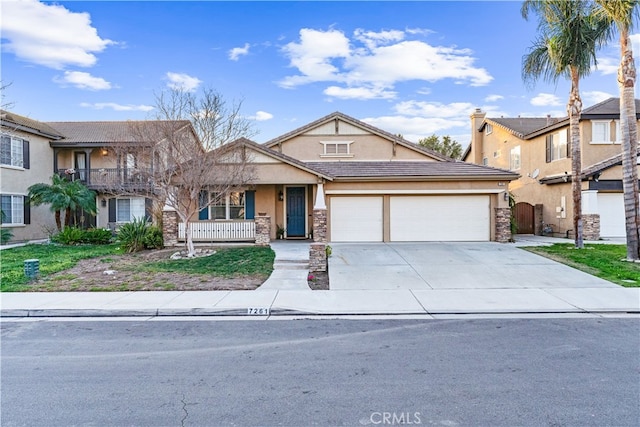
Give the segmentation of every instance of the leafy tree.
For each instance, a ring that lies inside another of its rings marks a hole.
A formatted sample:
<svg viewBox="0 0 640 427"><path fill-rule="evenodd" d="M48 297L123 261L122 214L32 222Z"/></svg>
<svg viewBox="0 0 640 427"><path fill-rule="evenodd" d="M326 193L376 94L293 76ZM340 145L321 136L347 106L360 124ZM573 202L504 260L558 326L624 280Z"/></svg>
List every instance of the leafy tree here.
<svg viewBox="0 0 640 427"><path fill-rule="evenodd" d="M570 138L572 162L573 226L574 227L576 248L583 248L583 226L581 204L581 186L582 176L579 120L582 110L582 104L579 88L580 79L588 75L594 65L597 65L596 50L605 42L609 25L607 21L596 14L593 2L586 0L525 0L521 10L523 18L528 19L531 12L538 16L538 37L523 59L522 72L523 79L526 83L533 84L541 77L548 82L557 82L561 76L570 79L571 87L567 108L570 126Z"/></svg>
<svg viewBox="0 0 640 427"><path fill-rule="evenodd" d="M454 159L459 159L462 154L462 148L460 144L456 141L452 140L450 136L443 136L442 139L434 134L426 138L420 139L417 144L427 148Z"/></svg>
<svg viewBox="0 0 640 427"><path fill-rule="evenodd" d="M615 34L614 28L619 35L621 54L621 60L618 72L618 81L620 93L620 128L622 135L622 152L623 182L626 228L627 252L627 258L631 260L638 260L640 256L639 232L640 220L640 212L638 192L637 153L637 140L638 136L635 100L635 92L636 70L633 55L630 33L638 16L638 0L596 0L599 8L597 13L610 21L611 37Z"/></svg>
<svg viewBox="0 0 640 427"><path fill-rule="evenodd" d="M62 231L61 211L65 211L64 225L66 227L71 225L72 210L73 211L79 208L91 214L95 215L97 211L95 202L96 194L94 191L90 190L80 181L69 181L58 175L53 175L51 184L40 183L32 185L28 188L30 200L32 205L36 206L44 204L51 204L50 208L55 214L56 227L58 231Z"/></svg>

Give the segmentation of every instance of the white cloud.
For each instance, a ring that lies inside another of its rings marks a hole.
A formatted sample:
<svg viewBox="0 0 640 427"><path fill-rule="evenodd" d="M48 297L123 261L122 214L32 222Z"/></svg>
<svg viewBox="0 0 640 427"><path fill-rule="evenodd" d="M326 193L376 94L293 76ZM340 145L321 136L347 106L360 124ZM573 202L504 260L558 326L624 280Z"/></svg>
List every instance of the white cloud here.
<svg viewBox="0 0 640 427"><path fill-rule="evenodd" d="M81 107L90 108L98 110L107 109L111 109L115 111L140 111L147 112L153 110L154 108L153 106L145 105L130 105L132 104L125 105L114 103L109 102L107 103L81 103L80 105Z"/></svg>
<svg viewBox="0 0 640 427"><path fill-rule="evenodd" d="M249 119L257 121L266 121L271 120L274 116L270 113L262 111L257 111L255 115L254 116L250 116Z"/></svg>
<svg viewBox="0 0 640 427"><path fill-rule="evenodd" d="M229 59L234 61L238 60L240 56L243 56L248 55L250 47L249 43L246 43L243 48L238 47L234 48L229 51Z"/></svg>
<svg viewBox="0 0 640 427"><path fill-rule="evenodd" d="M606 92L598 91L585 91L581 93L583 104L587 107L598 103L608 99L612 97L618 97L619 94L614 95Z"/></svg>
<svg viewBox="0 0 640 427"><path fill-rule="evenodd" d="M65 71L63 77L58 77L54 78L54 81L63 85L70 84L80 89L95 90L108 90L112 88L111 83L102 78L92 76L90 73L77 71Z"/></svg>
<svg viewBox="0 0 640 427"><path fill-rule="evenodd" d="M323 93L328 96L341 99L356 99L360 100L377 99L392 99L396 97L396 92L391 91L387 91L381 88L361 87L354 87L344 88L336 86L330 86L325 89Z"/></svg>
<svg viewBox="0 0 640 427"><path fill-rule="evenodd" d="M68 66L76 66L87 67L93 66L97 60L95 53L101 52L109 45L115 43L110 40L101 38L91 23L91 19L89 13L78 13L72 12L60 5L52 4L45 4L35 0L7 1L2 0L1 24L3 44L2 49L13 53L22 60L56 69L62 69Z"/></svg>
<svg viewBox="0 0 640 427"><path fill-rule="evenodd" d="M457 120L435 117L410 117L399 115L401 116L385 116L373 118L366 118L362 120L367 123L385 130L393 134L402 134L405 139L417 143L420 139L425 138L433 134L439 134L445 131L470 125L468 118L461 118Z"/></svg>
<svg viewBox="0 0 640 427"><path fill-rule="evenodd" d="M357 29L350 40L343 32L333 29L322 31L305 28L300 31L300 41L286 44L282 51L289 58L291 67L296 68L299 73L286 77L279 82L282 87L289 88L315 82L331 82L345 84L342 88L334 84L324 92L342 97L350 97L359 90L367 95L360 99L369 99L374 87L382 99L388 97L397 83L405 81L418 80L432 82L446 79L450 79L459 84L468 84L472 86L484 86L494 79L485 69L474 65L475 61L470 50L453 47L433 46L423 41L406 39L410 36L424 34L418 30L406 31L393 30L378 32L374 32Z"/></svg>
<svg viewBox="0 0 640 427"><path fill-rule="evenodd" d="M504 96L495 94L493 94L488 96L483 100L486 102L495 102L504 99Z"/></svg>
<svg viewBox="0 0 640 427"><path fill-rule="evenodd" d="M594 66L594 70L597 70L600 74L605 75L617 75L618 70L619 66L619 58L611 57L602 57L598 59L597 69Z"/></svg>
<svg viewBox="0 0 640 427"><path fill-rule="evenodd" d="M398 114L406 116L432 117L437 118L455 118L464 120L468 120L468 116L474 111L474 104L463 102L444 104L437 102L405 101L398 104L394 107L395 110Z"/></svg>
<svg viewBox="0 0 640 427"><path fill-rule="evenodd" d="M167 72L166 76L168 81L167 86L172 89L183 90L187 92L191 92L195 91L202 82L202 81L195 77L182 73Z"/></svg>
<svg viewBox="0 0 640 427"><path fill-rule="evenodd" d="M530 100L531 105L539 107L552 106L557 106L562 105L559 97L553 94L545 93L540 93Z"/></svg>

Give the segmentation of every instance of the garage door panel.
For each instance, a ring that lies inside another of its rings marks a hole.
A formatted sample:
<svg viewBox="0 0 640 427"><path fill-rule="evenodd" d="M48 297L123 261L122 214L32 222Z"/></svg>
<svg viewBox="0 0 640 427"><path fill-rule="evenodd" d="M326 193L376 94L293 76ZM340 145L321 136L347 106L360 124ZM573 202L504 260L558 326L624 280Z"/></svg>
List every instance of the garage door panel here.
<svg viewBox="0 0 640 427"><path fill-rule="evenodd" d="M600 235L603 237L625 237L626 235L624 197L623 193L598 193L598 209L600 216Z"/></svg>
<svg viewBox="0 0 640 427"><path fill-rule="evenodd" d="M489 197L485 195L472 195L470 196L394 196L390 198L390 241L488 241L490 237Z"/></svg>
<svg viewBox="0 0 640 427"><path fill-rule="evenodd" d="M330 206L331 218L331 241L336 242L381 242L383 239L383 199L380 195L375 197L335 197L331 198Z"/></svg>

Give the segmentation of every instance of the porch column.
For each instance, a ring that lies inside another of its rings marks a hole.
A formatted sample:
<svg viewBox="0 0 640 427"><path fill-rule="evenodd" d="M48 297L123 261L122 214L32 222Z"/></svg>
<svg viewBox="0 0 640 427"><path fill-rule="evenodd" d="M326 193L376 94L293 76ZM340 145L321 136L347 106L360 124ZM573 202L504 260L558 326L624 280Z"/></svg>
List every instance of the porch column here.
<svg viewBox="0 0 640 427"><path fill-rule="evenodd" d="M270 216L258 214L254 219L255 223L255 244L258 246L269 246L270 242L271 218Z"/></svg>
<svg viewBox="0 0 640 427"><path fill-rule="evenodd" d="M600 219L597 195L597 190L583 190L581 199L582 203L583 235L584 240L600 240Z"/></svg>
<svg viewBox="0 0 640 427"><path fill-rule="evenodd" d="M162 226L164 246L166 247L173 246L177 246L178 242L178 216L176 210L168 206L163 207L162 220Z"/></svg>
<svg viewBox="0 0 640 427"><path fill-rule="evenodd" d="M324 196L323 184L321 182L317 184L317 192L313 212L313 237L314 243L310 244L309 263L311 272L323 272L327 271L326 239L327 233L327 211Z"/></svg>
<svg viewBox="0 0 640 427"><path fill-rule="evenodd" d="M502 243L506 243L512 241L511 224L511 208L495 208L495 241Z"/></svg>

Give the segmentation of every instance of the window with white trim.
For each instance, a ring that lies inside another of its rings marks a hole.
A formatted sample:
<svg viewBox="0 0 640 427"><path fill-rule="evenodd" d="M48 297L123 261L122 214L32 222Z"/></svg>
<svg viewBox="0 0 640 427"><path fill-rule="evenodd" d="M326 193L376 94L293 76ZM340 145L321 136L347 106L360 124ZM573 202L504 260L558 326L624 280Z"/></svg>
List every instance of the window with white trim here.
<svg viewBox="0 0 640 427"><path fill-rule="evenodd" d="M206 218L199 218L202 219L227 220L241 219L245 219L245 192L231 192L226 195L219 195L219 193L213 193L202 195L205 199L200 205L205 205L204 201L214 200L214 202L209 209L209 216ZM206 199L208 195L211 199Z"/></svg>
<svg viewBox="0 0 640 427"><path fill-rule="evenodd" d="M123 222L121 223L131 222L135 219L141 219L146 217L145 198L120 198L116 200L116 222Z"/></svg>
<svg viewBox="0 0 640 427"><path fill-rule="evenodd" d="M547 162L563 159L567 158L568 142L566 129L561 131L547 136L546 144L547 156Z"/></svg>
<svg viewBox="0 0 640 427"><path fill-rule="evenodd" d="M611 144L612 142L610 132L610 120L601 120L599 121L595 120L591 122L592 126L592 133L591 144Z"/></svg>
<svg viewBox="0 0 640 427"><path fill-rule="evenodd" d="M517 170L521 168L521 153L520 146L515 146L517 147L513 147L510 151L510 170Z"/></svg>
<svg viewBox="0 0 640 427"><path fill-rule="evenodd" d="M493 157L495 158L499 158L501 155L501 150L499 149L493 152Z"/></svg>
<svg viewBox="0 0 640 427"><path fill-rule="evenodd" d="M482 165L487 166L488 164L488 158L486 157L485 156L482 160Z"/></svg>
<svg viewBox="0 0 640 427"><path fill-rule="evenodd" d="M2 135L0 145L0 164L18 167L23 167L24 165L23 152L24 148L24 140L19 138L14 137L7 135Z"/></svg>
<svg viewBox="0 0 640 427"><path fill-rule="evenodd" d="M7 224L20 225L24 224L24 196L20 195L2 195L0 205L1 205L2 215L1 224Z"/></svg>
<svg viewBox="0 0 640 427"><path fill-rule="evenodd" d="M490 135L493 131L493 126L490 124L486 124L485 127L485 133L486 135Z"/></svg>
<svg viewBox="0 0 640 427"><path fill-rule="evenodd" d="M323 145L323 156L339 157L342 156L352 156L350 148L352 141L332 141L330 142L321 142Z"/></svg>

